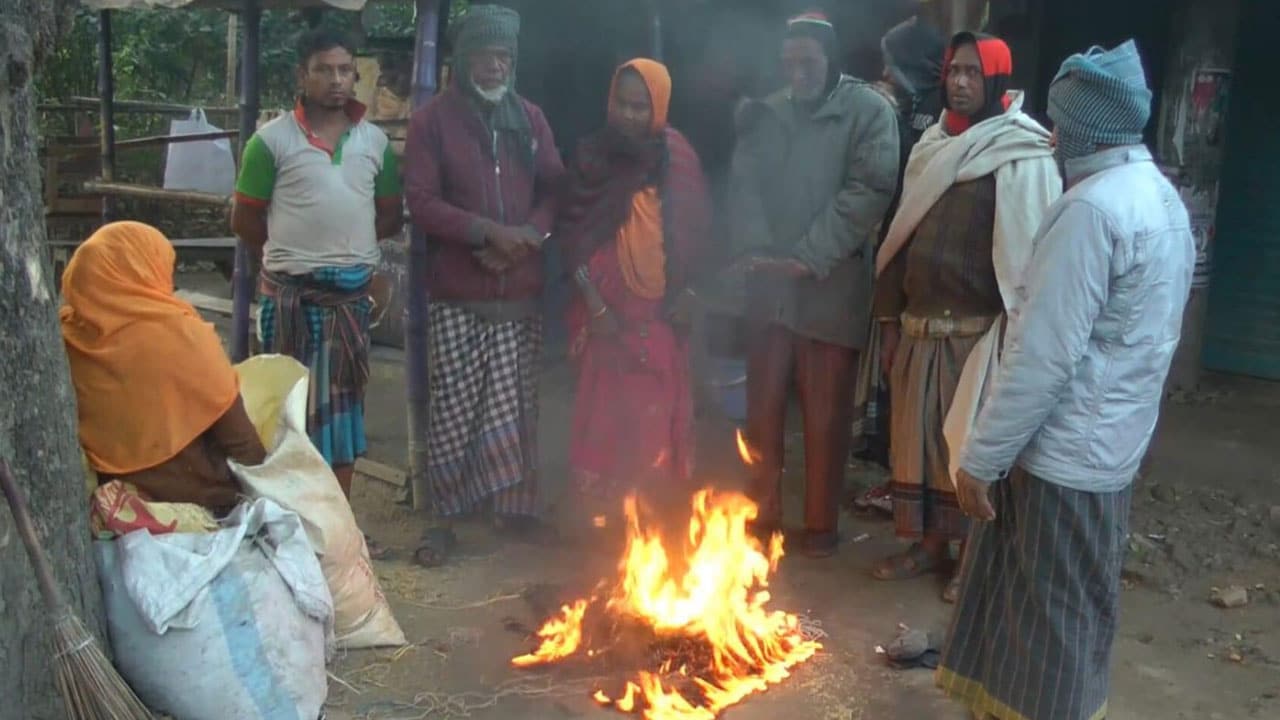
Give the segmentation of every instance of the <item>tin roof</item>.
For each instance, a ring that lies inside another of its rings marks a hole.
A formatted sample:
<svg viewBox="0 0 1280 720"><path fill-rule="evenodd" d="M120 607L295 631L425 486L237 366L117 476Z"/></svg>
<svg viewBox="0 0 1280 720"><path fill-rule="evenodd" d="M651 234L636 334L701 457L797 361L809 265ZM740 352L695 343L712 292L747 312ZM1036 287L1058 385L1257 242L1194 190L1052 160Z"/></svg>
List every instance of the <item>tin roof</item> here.
<svg viewBox="0 0 1280 720"><path fill-rule="evenodd" d="M243 7L243 0L81 0L82 4L94 10L119 10L161 8L173 9L192 8L212 8L237 11ZM331 7L344 10L355 11L363 9L367 0L260 0L261 6L266 9L281 8Z"/></svg>

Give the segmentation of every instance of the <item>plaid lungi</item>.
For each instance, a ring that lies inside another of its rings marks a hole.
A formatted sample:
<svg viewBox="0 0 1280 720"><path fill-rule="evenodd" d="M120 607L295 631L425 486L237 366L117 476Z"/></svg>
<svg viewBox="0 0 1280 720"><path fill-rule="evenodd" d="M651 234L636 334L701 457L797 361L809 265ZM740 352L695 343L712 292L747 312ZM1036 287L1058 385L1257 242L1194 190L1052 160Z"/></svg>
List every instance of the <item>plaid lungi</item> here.
<svg viewBox="0 0 1280 720"><path fill-rule="evenodd" d="M479 510L482 502L492 502L492 510L499 515L534 515L537 510L537 441L539 364L542 340L542 326L540 317L494 323L464 308L442 303L431 303L428 312L430 396L427 481L431 491L433 511L442 516L455 516Z"/></svg>
<svg viewBox="0 0 1280 720"><path fill-rule="evenodd" d="M291 275L263 272L261 279L259 334L264 352L290 355L309 369L308 432L315 446L332 467L352 465L367 449L363 405L369 370L369 325L372 303L366 291L374 273L371 266L323 267L307 275Z"/></svg>
<svg viewBox="0 0 1280 720"><path fill-rule="evenodd" d="M962 565L962 589L937 676L938 685L981 717L988 713L1001 720L1100 720L1107 715L1111 650L1117 626L1120 578L1127 541L1132 487L1114 493L1091 493L1072 490L1040 479L1018 468L1005 480L995 483L991 492L997 520L974 524Z"/></svg>

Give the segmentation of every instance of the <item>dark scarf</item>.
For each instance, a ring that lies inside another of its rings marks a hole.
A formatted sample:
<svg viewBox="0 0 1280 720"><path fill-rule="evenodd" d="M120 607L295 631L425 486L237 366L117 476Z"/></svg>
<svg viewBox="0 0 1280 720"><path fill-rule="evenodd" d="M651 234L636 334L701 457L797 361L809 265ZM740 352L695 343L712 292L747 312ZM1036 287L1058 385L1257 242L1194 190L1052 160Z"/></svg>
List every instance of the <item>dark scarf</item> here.
<svg viewBox="0 0 1280 720"><path fill-rule="evenodd" d="M973 125L1002 114L1007 111L1009 100L1007 95L1010 85L1013 68L1010 48L1004 41L989 35L963 32L953 37L944 59L942 74L942 96L944 109L950 110L946 92L947 77L952 59L959 48L965 45L974 45L978 50L984 78L984 107L972 116L964 116L949 111L946 116L946 131L953 136L961 134Z"/></svg>
<svg viewBox="0 0 1280 720"><path fill-rule="evenodd" d="M621 136L611 128L605 127L580 142L571 168L557 233L563 240L566 255L573 268L584 265L599 247L615 239L618 231L629 216L634 195L647 187L662 187L669 161L665 130L640 145Z"/></svg>
<svg viewBox="0 0 1280 720"><path fill-rule="evenodd" d="M943 59L946 53L946 42L933 26L914 17L889 30L881 42L885 66L893 80L895 96L900 111L903 137L910 137L912 145L929 126L937 122L943 107L943 99L940 91Z"/></svg>
<svg viewBox="0 0 1280 720"><path fill-rule="evenodd" d="M586 264L594 252L605 244L616 240L618 230L629 217L634 194L647 187L657 187L661 202L668 299L683 291L701 270L702 248L710 229L710 208L700 162L695 151L679 132L669 127L640 149L630 146L607 129L586 138L579 145L570 171L556 234L571 269Z"/></svg>

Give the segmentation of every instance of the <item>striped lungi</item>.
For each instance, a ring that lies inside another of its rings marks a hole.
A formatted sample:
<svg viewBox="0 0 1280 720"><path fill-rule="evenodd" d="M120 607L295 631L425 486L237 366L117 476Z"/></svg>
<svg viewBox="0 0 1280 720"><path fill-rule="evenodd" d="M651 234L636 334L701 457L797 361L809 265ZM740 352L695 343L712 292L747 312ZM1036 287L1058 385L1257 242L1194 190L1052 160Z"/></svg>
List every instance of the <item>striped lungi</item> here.
<svg viewBox="0 0 1280 720"><path fill-rule="evenodd" d="M364 399L369 373L370 317L373 303L367 292L374 272L371 266L322 267L307 275L290 275L265 271L260 276L260 300L259 335L264 352L289 355L308 367L309 372L308 431L313 444L332 467L349 466L366 453Z"/></svg>
<svg viewBox="0 0 1280 720"><path fill-rule="evenodd" d="M1001 720L1099 720L1107 715L1111 647L1116 633L1120 578L1127 541L1132 487L1111 494L1075 491L1040 479L1017 468L991 489L996 521L974 524L962 566L963 585L937 676L939 687L982 717L987 713Z"/></svg>
<svg viewBox="0 0 1280 720"><path fill-rule="evenodd" d="M949 455L943 429L964 365L973 349L993 322L993 318L918 318L903 314L901 337L890 374L892 416L890 422L890 460L895 526L898 537L917 540L926 535L960 542L967 536L969 523L959 508L949 470Z"/></svg>
<svg viewBox="0 0 1280 720"><path fill-rule="evenodd" d="M539 363L543 333L539 317L503 322L491 321L464 308L442 303L431 303L428 314L430 395L427 478L436 514L447 517L478 511L482 502L492 502L492 510L499 515L534 515L537 510L537 442Z"/></svg>

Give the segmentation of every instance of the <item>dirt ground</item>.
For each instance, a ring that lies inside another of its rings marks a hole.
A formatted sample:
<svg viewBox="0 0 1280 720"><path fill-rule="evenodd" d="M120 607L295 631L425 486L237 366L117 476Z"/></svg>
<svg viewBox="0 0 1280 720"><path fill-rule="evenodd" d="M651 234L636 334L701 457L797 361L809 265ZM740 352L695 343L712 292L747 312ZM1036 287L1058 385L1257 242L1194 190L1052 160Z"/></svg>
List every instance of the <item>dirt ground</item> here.
<svg viewBox="0 0 1280 720"><path fill-rule="evenodd" d="M1166 403L1150 469L1137 485L1120 629L1113 662L1112 720L1239 720L1280 717L1280 451L1274 428L1280 409L1280 384L1209 375L1200 393L1175 395ZM568 666L532 671L513 669L508 660L533 648L526 636L562 602L578 596L612 573L620 547L598 541L583 527L589 511L559 503L564 492L571 379L566 366L554 365L544 376L541 431L542 485L549 515L561 531L560 541L539 546L505 542L479 524L461 527L461 556L442 569L422 569L409 562L422 520L398 501L400 488L360 475L352 502L364 530L393 551L376 565L381 584L411 644L407 648L346 652L333 660L327 717L331 720L398 720L470 717L478 720L600 718L617 715L592 703L593 671ZM934 690L930 671L891 671L874 649L890 642L899 623L945 635L950 608L938 599L942 581L933 577L889 585L869 579L870 563L899 547L888 521L844 514L840 553L826 560L786 557L772 585L775 606L800 614L826 634L823 651L782 684L727 711L725 717L746 720L771 718L961 720L968 716ZM402 353L375 347L368 411L370 459L401 469L407 464ZM705 484L733 488L744 478L733 448L733 426L712 408L699 417L699 475ZM798 423L792 423L787 475L789 517L798 517L801 464ZM1235 586L1248 591L1247 606L1221 610L1209 601L1215 589ZM877 470L853 463L845 483L850 494L881 479Z"/></svg>
<svg viewBox="0 0 1280 720"><path fill-rule="evenodd" d="M1280 472L1272 422L1280 405L1280 386L1235 378L1209 377L1204 393L1171 397L1158 436L1153 465L1138 489L1120 635L1115 652L1112 717L1118 720L1231 720L1280 716ZM531 648L524 635L560 603L588 589L612 570L617 550L583 538L581 509L561 506L548 510L563 530L562 542L541 546L505 544L479 525L463 529L463 557L440 570L421 569L408 562L420 524L413 512L396 503L397 489L366 477L357 487L353 504L365 529L395 552L378 567L383 586L412 644L409 649L347 653L334 663L330 718L604 718L609 713L590 702L590 679L570 668L533 672L511 669L506 660ZM829 561L786 558L774 587L775 605L815 620L826 633L824 651L783 684L728 711L730 718L959 719L966 716L932 689L930 672L888 670L874 647L889 642L899 622L943 635L950 608L938 600L939 581L932 578L896 584L875 583L867 575L871 561L896 549L890 523L845 514L841 552ZM406 463L402 363L397 353L379 352L370 397L371 459L399 467ZM570 379L566 368L549 369L544 381L542 434L543 484L552 505L564 489ZM700 418L700 472L707 483L733 487L743 475L732 449L732 425L711 413ZM1221 610L1208 601L1214 588L1246 587L1250 602L1244 608ZM880 478L871 468L852 465L847 479L850 493ZM788 463L789 501L799 501L799 449Z"/></svg>

